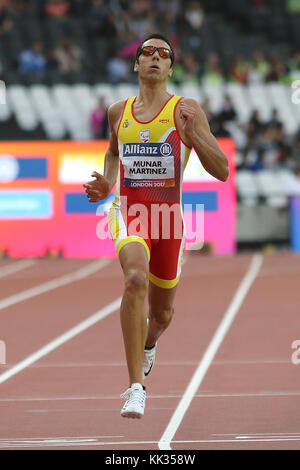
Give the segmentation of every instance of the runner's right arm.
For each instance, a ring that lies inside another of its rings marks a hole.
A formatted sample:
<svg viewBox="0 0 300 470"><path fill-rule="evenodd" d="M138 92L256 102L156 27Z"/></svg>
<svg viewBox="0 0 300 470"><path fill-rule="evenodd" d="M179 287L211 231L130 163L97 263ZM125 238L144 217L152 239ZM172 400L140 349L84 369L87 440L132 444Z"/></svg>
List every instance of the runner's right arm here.
<svg viewBox="0 0 300 470"><path fill-rule="evenodd" d="M117 133L117 128L125 101L120 101L110 106L108 110L108 120L110 129L109 146L105 155L104 168L104 176L95 171L91 175L97 179L84 184L88 198L90 202L97 202L107 197L110 193L117 179L119 166L119 157Z"/></svg>

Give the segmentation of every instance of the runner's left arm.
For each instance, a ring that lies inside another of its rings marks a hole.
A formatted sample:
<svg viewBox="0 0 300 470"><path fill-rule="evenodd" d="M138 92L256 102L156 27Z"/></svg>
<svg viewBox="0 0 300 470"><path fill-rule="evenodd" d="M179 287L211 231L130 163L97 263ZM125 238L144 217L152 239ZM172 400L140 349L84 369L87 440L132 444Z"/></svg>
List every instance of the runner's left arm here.
<svg viewBox="0 0 300 470"><path fill-rule="evenodd" d="M204 112L196 101L192 99L183 99L179 105L179 114L181 121L182 130L187 140L195 150L202 164L206 171L216 178L222 181L226 181L229 175L228 160L225 154L221 150L216 139L211 132L208 121Z"/></svg>

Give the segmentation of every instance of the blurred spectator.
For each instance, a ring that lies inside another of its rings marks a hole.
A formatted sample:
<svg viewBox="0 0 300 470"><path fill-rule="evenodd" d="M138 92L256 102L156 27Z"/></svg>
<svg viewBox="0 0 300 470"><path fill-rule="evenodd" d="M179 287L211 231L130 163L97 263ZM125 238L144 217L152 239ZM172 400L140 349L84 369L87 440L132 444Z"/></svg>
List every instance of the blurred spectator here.
<svg viewBox="0 0 300 470"><path fill-rule="evenodd" d="M293 152L296 147L295 142L289 143L291 137L285 133L283 124L279 118L276 110L273 110L270 121L266 123L261 123L257 111L254 112L245 129L247 138L245 145L241 148L243 155L243 160L240 168L246 168L255 171L263 169L288 168L294 170L296 166L295 162L297 158ZM300 162L300 144L299 146L299 164Z"/></svg>
<svg viewBox="0 0 300 470"><path fill-rule="evenodd" d="M92 0L92 4L88 13L88 31L91 36L99 35L99 33L103 28L109 16L109 13L107 8L105 5L103 0Z"/></svg>
<svg viewBox="0 0 300 470"><path fill-rule="evenodd" d="M202 8L201 3L198 1L193 1L188 4L188 5L185 11L185 17L189 25L192 30L196 31L200 30L204 22L204 12Z"/></svg>
<svg viewBox="0 0 300 470"><path fill-rule="evenodd" d="M137 14L136 15L140 18L148 16L152 12L153 8L153 2L150 0L133 0L131 3L131 13Z"/></svg>
<svg viewBox="0 0 300 470"><path fill-rule="evenodd" d="M121 48L118 55L119 57L127 59L130 58L134 59L136 51L139 44L140 44L140 40L136 40L136 39L132 42L128 42L130 43L124 46L126 47Z"/></svg>
<svg viewBox="0 0 300 470"><path fill-rule="evenodd" d="M159 32L167 37L169 37L176 32L176 27L173 19L170 15L168 11L161 11L156 17L156 23L157 29Z"/></svg>
<svg viewBox="0 0 300 470"><path fill-rule="evenodd" d="M264 82L264 79L260 71L251 64L250 64L247 76L247 84L260 84Z"/></svg>
<svg viewBox="0 0 300 470"><path fill-rule="evenodd" d="M52 48L48 47L49 48L46 48L44 53L45 55L46 60L46 64L47 72L56 71L58 70L58 62L54 55L54 51Z"/></svg>
<svg viewBox="0 0 300 470"><path fill-rule="evenodd" d="M257 148L253 140L249 140L242 153L242 159L241 163L238 168L239 169L247 169L251 170L256 171L263 169L262 154Z"/></svg>
<svg viewBox="0 0 300 470"><path fill-rule="evenodd" d="M265 131L261 135L258 141L258 148L262 153L262 157L264 168L272 169L276 167L280 159L280 154L284 144L283 141L283 133L275 127L271 125L267 125Z"/></svg>
<svg viewBox="0 0 300 470"><path fill-rule="evenodd" d="M110 12L106 19L106 21L101 24L101 27L99 24L99 28L94 30L94 34L95 36L104 37L111 39L116 37L118 32L116 27L115 20L116 19L115 14L111 13Z"/></svg>
<svg viewBox="0 0 300 470"><path fill-rule="evenodd" d="M131 14L129 24L130 29L138 40L143 38L152 32L156 32L156 14L155 10L150 9L149 13L145 14L143 12L146 7L149 4L144 0L145 3L141 2L141 5L144 5L144 9L140 8L136 8ZM140 4L139 0L136 4Z"/></svg>
<svg viewBox="0 0 300 470"><path fill-rule="evenodd" d="M188 37L188 36L190 33L190 25L185 15L185 13L184 8L181 8L178 12L177 16L176 14L175 27L176 31L179 36Z"/></svg>
<svg viewBox="0 0 300 470"><path fill-rule="evenodd" d="M286 10L289 15L296 15L300 14L300 0L286 0Z"/></svg>
<svg viewBox="0 0 300 470"><path fill-rule="evenodd" d="M89 12L89 16L101 22L105 21L108 15L108 11L106 5L105 5L103 0L92 0L92 4Z"/></svg>
<svg viewBox="0 0 300 470"><path fill-rule="evenodd" d="M13 17L11 8L9 8L9 4L8 0L0 0L0 37L11 31L13 27Z"/></svg>
<svg viewBox="0 0 300 470"><path fill-rule="evenodd" d="M217 85L222 84L224 80L222 70L220 65L218 56L217 55L212 53L208 56L205 64L204 65L203 73L203 77L206 81L208 83Z"/></svg>
<svg viewBox="0 0 300 470"><path fill-rule="evenodd" d="M68 37L64 37L61 41L59 45L53 53L53 57L57 60L59 71L63 74L68 74L74 72L78 72L81 70L82 52L80 48L74 43L72 38Z"/></svg>
<svg viewBox="0 0 300 470"><path fill-rule="evenodd" d="M256 110L254 110L248 123L246 126L246 132L249 140L253 140L254 139L262 132L263 128L259 115L259 112Z"/></svg>
<svg viewBox="0 0 300 470"><path fill-rule="evenodd" d="M211 109L210 99L206 98L202 104L202 108L206 116L212 133L217 137L228 137L229 135L228 131L225 128L222 123L219 115L213 113Z"/></svg>
<svg viewBox="0 0 300 470"><path fill-rule="evenodd" d="M283 126L282 121L279 119L278 114L278 110L273 108L271 118L269 122L266 124L269 126L275 127L281 130Z"/></svg>
<svg viewBox="0 0 300 470"><path fill-rule="evenodd" d="M117 33L117 36L127 45L134 42L136 40L136 36L134 32L131 30L130 25L130 19L131 17L129 12L125 11L122 11L115 19L115 25ZM132 52L133 56L135 52L135 48Z"/></svg>
<svg viewBox="0 0 300 470"><path fill-rule="evenodd" d="M185 84L186 83L192 83L199 84L199 75L200 73L199 68L199 64L198 62L192 53L188 53L184 55L183 60L183 71L182 78Z"/></svg>
<svg viewBox="0 0 300 470"><path fill-rule="evenodd" d="M81 19L88 15L87 14L87 13L91 7L91 0L72 0L70 5L70 9L69 11L71 16Z"/></svg>
<svg viewBox="0 0 300 470"><path fill-rule="evenodd" d="M213 117L213 114L211 108L210 100L209 98L205 98L203 102L202 101L201 106L207 118L208 122L210 122Z"/></svg>
<svg viewBox="0 0 300 470"><path fill-rule="evenodd" d="M110 83L115 84L121 81L129 81L130 77L130 70L127 62L123 59L119 57L118 58L117 52L114 52L112 56L107 62L107 71L108 79Z"/></svg>
<svg viewBox="0 0 300 470"><path fill-rule="evenodd" d="M127 12L130 8L130 4L129 4L128 0L110 0L109 3L110 11L112 11L118 16L122 14L123 12Z"/></svg>
<svg viewBox="0 0 300 470"><path fill-rule="evenodd" d="M271 59L271 65L270 70L266 78L267 81L272 82L276 82L287 83L289 82L289 78L287 73L287 69L285 65L282 60L276 57Z"/></svg>
<svg viewBox="0 0 300 470"><path fill-rule="evenodd" d="M168 15L169 20L173 22L175 22L181 9L181 7L180 0L160 0L157 4L158 15L160 16L162 14Z"/></svg>
<svg viewBox="0 0 300 470"><path fill-rule="evenodd" d="M258 50L254 52L252 61L250 62L248 70L247 82L250 83L261 83L265 81L266 77L268 74L270 69L270 65L268 61L266 59L263 52L260 50Z"/></svg>
<svg viewBox="0 0 300 470"><path fill-rule="evenodd" d="M300 79L300 52L298 52L294 54L288 61L289 76L291 80L292 81L298 79Z"/></svg>
<svg viewBox="0 0 300 470"><path fill-rule="evenodd" d="M184 67L183 60L180 54L180 52L177 56L176 61L173 66L173 72L172 77L168 80L171 82L175 84L175 85L179 85L183 83L184 77Z"/></svg>
<svg viewBox="0 0 300 470"><path fill-rule="evenodd" d="M31 46L31 47L22 51L19 58L19 71L23 73L27 73L44 74L46 70L47 63L46 58L44 54L44 47L42 41L34 41Z"/></svg>
<svg viewBox="0 0 300 470"><path fill-rule="evenodd" d="M146 36L151 32L156 32L156 14L157 16L156 8L153 8L153 4L151 0L133 0L130 5L130 9L129 11L130 15L129 20L129 27L136 39L140 39Z"/></svg>
<svg viewBox="0 0 300 470"><path fill-rule="evenodd" d="M249 63L241 56L237 55L234 59L231 67L229 73L229 78L231 81L238 82L242 84L246 84L248 79L249 67Z"/></svg>
<svg viewBox="0 0 300 470"><path fill-rule="evenodd" d="M220 119L223 124L229 121L233 121L237 116L231 99L229 95L225 95L224 100L220 114Z"/></svg>
<svg viewBox="0 0 300 470"><path fill-rule="evenodd" d="M96 109L92 113L90 122L91 126L92 134L94 139L103 139L107 138L108 126L107 111L107 107L105 103L105 96L100 96L98 105Z"/></svg>
<svg viewBox="0 0 300 470"><path fill-rule="evenodd" d="M66 0L47 0L46 5L45 3L44 11L48 17L57 18L57 19L64 18L66 17L70 8L70 1Z"/></svg>
<svg viewBox="0 0 300 470"><path fill-rule="evenodd" d="M13 5L14 10L16 14L20 17L24 17L24 15L26 15L32 7L32 1L30 0L14 0Z"/></svg>

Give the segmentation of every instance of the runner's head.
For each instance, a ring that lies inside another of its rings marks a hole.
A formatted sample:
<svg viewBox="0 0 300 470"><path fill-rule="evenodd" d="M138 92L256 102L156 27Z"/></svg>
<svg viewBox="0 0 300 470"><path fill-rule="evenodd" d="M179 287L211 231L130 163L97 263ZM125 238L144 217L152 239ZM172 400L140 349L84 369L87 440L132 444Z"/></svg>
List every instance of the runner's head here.
<svg viewBox="0 0 300 470"><path fill-rule="evenodd" d="M160 34L152 34L145 38L137 48L134 70L139 73L140 77L145 78L150 78L154 80L164 80L171 76L173 71L172 67L174 62L174 50L169 40Z"/></svg>
<svg viewBox="0 0 300 470"><path fill-rule="evenodd" d="M139 62L139 56L144 53L143 52L143 47L150 45L152 45L152 39L155 40L157 39L167 44L163 45L161 46L163 47L167 47L170 51L170 56L171 62L170 67L172 67L173 66L175 57L174 56L174 50L172 45L168 39L164 36L160 34L156 33L147 36L140 44L137 49L136 53L136 57L135 59L138 64Z"/></svg>

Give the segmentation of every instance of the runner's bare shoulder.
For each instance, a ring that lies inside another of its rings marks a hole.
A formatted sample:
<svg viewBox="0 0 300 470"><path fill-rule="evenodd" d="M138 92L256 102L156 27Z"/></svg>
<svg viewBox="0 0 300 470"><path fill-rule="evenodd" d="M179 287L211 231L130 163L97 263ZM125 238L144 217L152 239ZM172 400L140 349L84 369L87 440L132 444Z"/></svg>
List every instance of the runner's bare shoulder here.
<svg viewBox="0 0 300 470"><path fill-rule="evenodd" d="M108 109L108 118L110 126L110 127L115 129L117 128L123 111L124 105L126 100L120 100L110 105Z"/></svg>

